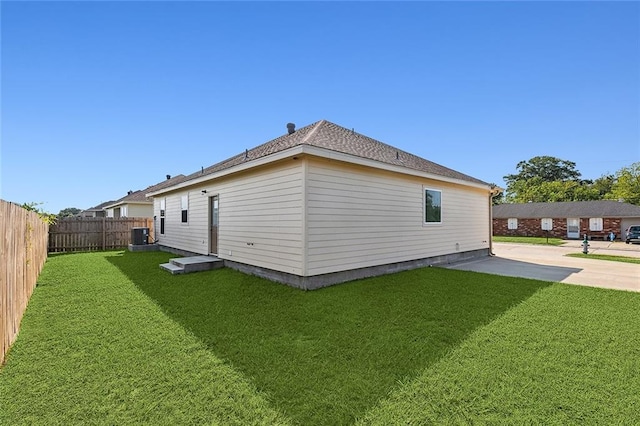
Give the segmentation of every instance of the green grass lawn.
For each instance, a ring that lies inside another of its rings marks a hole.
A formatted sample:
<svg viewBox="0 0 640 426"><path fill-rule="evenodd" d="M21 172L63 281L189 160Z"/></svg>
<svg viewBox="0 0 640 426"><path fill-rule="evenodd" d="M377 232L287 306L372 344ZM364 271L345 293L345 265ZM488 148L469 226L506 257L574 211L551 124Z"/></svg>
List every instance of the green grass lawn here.
<svg viewBox="0 0 640 426"><path fill-rule="evenodd" d="M600 260L616 261L618 262L629 263L640 264L640 258L634 257L609 255L595 254L574 253L570 253L565 256L571 257L584 258Z"/></svg>
<svg viewBox="0 0 640 426"><path fill-rule="evenodd" d="M173 277L157 267L170 256L163 253L109 252L52 257L48 260L25 316L19 336L0 374L0 424L322 424L523 423L633 423L639 404L640 294L588 288L436 268L427 268L306 292L226 269Z"/></svg>
<svg viewBox="0 0 640 426"><path fill-rule="evenodd" d="M547 239L546 237L537 237L497 236L493 236L492 239L495 242L518 243L528 244L545 245L550 245L557 246L561 245L566 241L559 238L555 238L551 237Z"/></svg>

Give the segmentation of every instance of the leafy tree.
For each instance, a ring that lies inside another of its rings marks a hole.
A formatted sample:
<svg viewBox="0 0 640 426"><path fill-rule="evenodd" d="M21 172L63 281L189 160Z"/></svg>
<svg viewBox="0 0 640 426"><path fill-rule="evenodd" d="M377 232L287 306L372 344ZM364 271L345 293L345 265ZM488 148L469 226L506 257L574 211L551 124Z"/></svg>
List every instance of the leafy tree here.
<svg viewBox="0 0 640 426"><path fill-rule="evenodd" d="M630 204L640 205L640 162L635 162L628 167L624 167L616 172L610 192L606 196L607 199L617 200L621 199Z"/></svg>
<svg viewBox="0 0 640 426"><path fill-rule="evenodd" d="M79 208L70 207L62 210L57 214L58 218L74 217L78 215L81 211Z"/></svg>
<svg viewBox="0 0 640 426"><path fill-rule="evenodd" d="M576 163L549 156L536 156L527 161L521 161L515 166L519 173L507 175L503 178L507 184L507 194L506 199L510 202L530 202L573 201L577 199L593 199L594 194L581 187L591 182L579 180L581 174L576 168Z"/></svg>
<svg viewBox="0 0 640 426"><path fill-rule="evenodd" d="M38 214L38 215L42 220L50 225L54 224L56 220L56 215L46 212L42 208L38 207L41 203L30 202L28 203L24 203L20 206L28 211L32 211Z"/></svg>
<svg viewBox="0 0 640 426"><path fill-rule="evenodd" d="M498 194L493 196L492 199L492 205L497 205L502 204L505 202L504 199L504 191L503 191ZM498 187L499 186L491 182L491 188L494 189Z"/></svg>
<svg viewBox="0 0 640 426"><path fill-rule="evenodd" d="M535 178L538 178L546 182L559 181L578 180L582 174L575 168L576 164L570 161L562 160L558 158L550 156L536 156L527 161L520 161L516 166L518 173L505 176L504 179L508 186L518 181L524 181Z"/></svg>
<svg viewBox="0 0 640 426"><path fill-rule="evenodd" d="M607 198L607 194L611 193L615 179L614 175L604 175L592 182L590 187L599 193L599 199L603 199Z"/></svg>

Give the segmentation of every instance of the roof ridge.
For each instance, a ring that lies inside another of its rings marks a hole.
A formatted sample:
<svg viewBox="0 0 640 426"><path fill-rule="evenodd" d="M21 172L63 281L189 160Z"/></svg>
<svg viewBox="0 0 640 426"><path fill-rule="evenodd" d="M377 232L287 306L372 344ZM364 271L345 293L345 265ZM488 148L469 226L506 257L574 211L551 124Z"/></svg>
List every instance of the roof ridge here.
<svg viewBox="0 0 640 426"><path fill-rule="evenodd" d="M307 133L300 143L302 145L306 144L310 137L315 134L320 127L325 123L328 123L327 120L322 119L316 123L313 129Z"/></svg>

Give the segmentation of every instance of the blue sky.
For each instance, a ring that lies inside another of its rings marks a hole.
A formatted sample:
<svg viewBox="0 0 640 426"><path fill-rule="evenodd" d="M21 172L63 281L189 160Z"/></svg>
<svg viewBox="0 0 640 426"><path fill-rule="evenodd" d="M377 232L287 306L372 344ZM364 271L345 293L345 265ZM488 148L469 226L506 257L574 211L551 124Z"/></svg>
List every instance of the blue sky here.
<svg viewBox="0 0 640 426"><path fill-rule="evenodd" d="M515 172L516 163L543 154L575 162L584 179L594 179L640 160L640 3L634 2L40 2L1 2L1 199L17 202L43 202L42 207L53 214L66 207L87 208L162 181L165 175L188 174L286 133L286 122L295 122L298 128L323 118L485 181L504 186L503 176Z"/></svg>

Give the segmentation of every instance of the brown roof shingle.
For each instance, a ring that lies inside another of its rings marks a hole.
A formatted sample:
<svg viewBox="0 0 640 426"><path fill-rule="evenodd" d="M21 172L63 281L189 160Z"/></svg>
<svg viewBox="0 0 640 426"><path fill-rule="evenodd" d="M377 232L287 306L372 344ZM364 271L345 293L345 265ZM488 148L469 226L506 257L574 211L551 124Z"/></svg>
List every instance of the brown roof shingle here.
<svg viewBox="0 0 640 426"><path fill-rule="evenodd" d="M325 120L321 120L297 130L292 134L286 134L228 159L187 176L184 181L194 179L221 171L243 163L247 161L258 159L300 145L312 146L406 168L440 176L489 186L489 184L483 181L422 158Z"/></svg>
<svg viewBox="0 0 640 426"><path fill-rule="evenodd" d="M150 203L153 201L147 197L146 194L166 188L180 183L188 179L185 175L180 174L176 176L172 177L154 185L150 186L143 190L132 191L132 192L114 202L110 203L112 205L131 203Z"/></svg>

